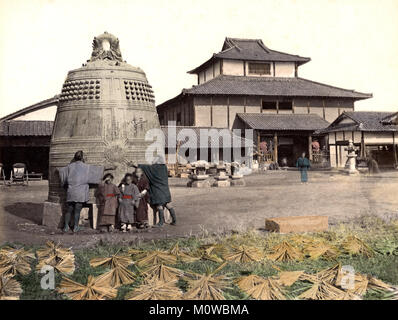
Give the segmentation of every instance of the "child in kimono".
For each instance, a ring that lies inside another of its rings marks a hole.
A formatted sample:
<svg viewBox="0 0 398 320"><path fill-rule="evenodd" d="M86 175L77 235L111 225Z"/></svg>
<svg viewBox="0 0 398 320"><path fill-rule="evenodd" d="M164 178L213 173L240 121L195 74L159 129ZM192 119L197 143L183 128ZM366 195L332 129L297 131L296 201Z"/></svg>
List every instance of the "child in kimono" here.
<svg viewBox="0 0 398 320"><path fill-rule="evenodd" d="M132 174L126 174L122 183L120 186L119 207L119 218L121 225L122 232L131 231L132 226L135 222L135 211L138 206L139 202L139 191L137 187L133 182L133 178Z"/></svg>
<svg viewBox="0 0 398 320"><path fill-rule="evenodd" d="M148 220L148 216L149 190L149 182L141 168L137 168L135 172L136 184L140 193L139 196L140 197L139 204L136 211L136 220L137 228L141 229L145 228L149 228Z"/></svg>
<svg viewBox="0 0 398 320"><path fill-rule="evenodd" d="M103 228L106 227L108 230L108 232L113 232L116 221L116 217L118 205L118 196L121 194L118 188L113 182L114 176L109 173L104 176L103 181L99 186L97 191L97 195L99 199L101 205L100 210L99 222L99 226Z"/></svg>

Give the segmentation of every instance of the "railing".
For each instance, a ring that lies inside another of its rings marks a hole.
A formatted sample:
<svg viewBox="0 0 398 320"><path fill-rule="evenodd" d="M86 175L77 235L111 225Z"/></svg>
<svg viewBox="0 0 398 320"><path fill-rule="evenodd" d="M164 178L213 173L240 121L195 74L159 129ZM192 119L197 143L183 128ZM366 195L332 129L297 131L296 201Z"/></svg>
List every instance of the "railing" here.
<svg viewBox="0 0 398 320"><path fill-rule="evenodd" d="M312 164L317 167L329 167L330 165L330 157L329 152L325 151L313 151L312 154Z"/></svg>

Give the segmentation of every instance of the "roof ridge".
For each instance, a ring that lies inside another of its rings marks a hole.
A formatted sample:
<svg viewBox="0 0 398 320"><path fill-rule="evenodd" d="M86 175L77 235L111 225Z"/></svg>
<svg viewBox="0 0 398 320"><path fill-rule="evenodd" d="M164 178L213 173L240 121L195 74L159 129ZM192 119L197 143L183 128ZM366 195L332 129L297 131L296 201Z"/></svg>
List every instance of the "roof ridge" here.
<svg viewBox="0 0 398 320"><path fill-rule="evenodd" d="M319 114L311 113L285 113L280 113L276 114L272 113L238 113L236 114L249 115L253 115L270 116L296 116L314 116L319 117L323 119L323 118L318 115Z"/></svg>
<svg viewBox="0 0 398 320"><path fill-rule="evenodd" d="M346 89L339 87L323 83L307 79L299 77L296 78L298 79L309 82L316 84L317 84L341 90L353 93L361 93L352 89ZM371 97L373 97L373 95L371 92L370 94L366 93L363 93L361 94L368 95Z"/></svg>
<svg viewBox="0 0 398 320"><path fill-rule="evenodd" d="M398 112L388 111L347 111L347 113L389 113L391 114L398 113Z"/></svg>
<svg viewBox="0 0 398 320"><path fill-rule="evenodd" d="M11 113L5 116L0 118L0 122L5 121L11 120L18 117L22 116L28 113L36 111L50 107L55 105L59 102L58 101L60 95L58 94L57 94L52 97L46 99L34 104Z"/></svg>
<svg viewBox="0 0 398 320"><path fill-rule="evenodd" d="M2 121L6 123L15 122L25 122L23 123L28 122L54 122L54 120L4 120L6 121Z"/></svg>
<svg viewBox="0 0 398 320"><path fill-rule="evenodd" d="M225 38L231 41L231 40L234 41L232 40L239 41L244 41L251 42L257 41L261 40L260 41L262 40L258 38L257 39L251 38L237 38L227 37Z"/></svg>
<svg viewBox="0 0 398 320"><path fill-rule="evenodd" d="M191 90L190 89L199 87L214 81L222 77L224 77L226 76L221 74L205 82L195 85L194 85L190 88L183 88L181 92L182 93L183 93L187 90Z"/></svg>
<svg viewBox="0 0 398 320"><path fill-rule="evenodd" d="M356 119L348 114L348 112L344 111L343 112L333 123L339 119L341 115L342 116L344 115L346 116L356 123L357 125L357 126L361 124L362 122L357 119ZM340 122L336 122L337 125Z"/></svg>
<svg viewBox="0 0 398 320"><path fill-rule="evenodd" d="M232 46L230 49L235 48L239 50L237 51L242 51L242 48L241 48L235 43L233 39L230 39L230 44L231 42Z"/></svg>
<svg viewBox="0 0 398 320"><path fill-rule="evenodd" d="M296 55L280 51L271 49L268 49L272 52L273 52L277 53L291 56L310 60L312 59L309 57L305 57L298 55Z"/></svg>
<svg viewBox="0 0 398 320"><path fill-rule="evenodd" d="M217 53L215 53L214 52L213 57L215 56L215 58L218 54L227 52L233 50L231 49L238 49L240 52L242 50L240 47L239 50L238 47L236 46L232 46L228 48Z"/></svg>
<svg viewBox="0 0 398 320"><path fill-rule="evenodd" d="M240 51L242 51L242 47L241 49L237 43L236 45L236 41L245 42L255 42L263 49L268 53L272 50L265 46L265 45L262 40L263 39L253 39L235 38L226 38L226 41L228 41ZM222 51L219 53L224 52L226 51ZM231 49L230 47L229 49Z"/></svg>
<svg viewBox="0 0 398 320"><path fill-rule="evenodd" d="M270 49L266 46L265 45L262 40L263 39L260 39L257 41L260 46L268 53L270 53L271 49Z"/></svg>

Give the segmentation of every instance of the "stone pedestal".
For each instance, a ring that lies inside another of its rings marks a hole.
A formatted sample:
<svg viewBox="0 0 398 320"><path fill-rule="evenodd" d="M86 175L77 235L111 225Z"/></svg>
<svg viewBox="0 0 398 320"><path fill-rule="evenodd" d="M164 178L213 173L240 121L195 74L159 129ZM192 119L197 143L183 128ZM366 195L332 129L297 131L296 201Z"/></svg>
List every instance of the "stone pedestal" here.
<svg viewBox="0 0 398 320"><path fill-rule="evenodd" d="M47 201L45 201L43 205L42 225L47 226L53 228L62 228L64 223L64 221L62 211L62 205L59 203L55 203Z"/></svg>
<svg viewBox="0 0 398 320"><path fill-rule="evenodd" d="M205 162L199 161L197 162L192 164L192 172L189 176L190 181L187 183L187 187L200 188L205 188L210 187L210 183L208 180L209 176L210 175L206 174L206 171L209 167L209 165Z"/></svg>
<svg viewBox="0 0 398 320"><path fill-rule="evenodd" d="M210 183L208 179L209 176L207 175L191 175L189 178L190 180L187 184L188 187L201 188L205 188L210 187Z"/></svg>
<svg viewBox="0 0 398 320"><path fill-rule="evenodd" d="M230 181L228 180L217 180L213 183L213 187L230 187L231 185Z"/></svg>
<svg viewBox="0 0 398 320"><path fill-rule="evenodd" d="M243 175L232 175L230 176L231 180L230 182L231 186L245 186L246 184L244 178L243 180Z"/></svg>
<svg viewBox="0 0 398 320"><path fill-rule="evenodd" d="M45 201L43 206L43 210L42 225L53 228L64 228L64 222L63 209L61 203L56 203ZM98 223L98 206L95 204L86 204L82 209L80 214L79 225L87 227L92 227L93 229L97 229ZM71 219L73 222L73 215Z"/></svg>
<svg viewBox="0 0 398 320"><path fill-rule="evenodd" d="M230 185L230 180L229 182L228 177L225 172L226 171L219 171L219 173L218 175L213 178L215 178L215 182L213 183L213 187L229 187Z"/></svg>

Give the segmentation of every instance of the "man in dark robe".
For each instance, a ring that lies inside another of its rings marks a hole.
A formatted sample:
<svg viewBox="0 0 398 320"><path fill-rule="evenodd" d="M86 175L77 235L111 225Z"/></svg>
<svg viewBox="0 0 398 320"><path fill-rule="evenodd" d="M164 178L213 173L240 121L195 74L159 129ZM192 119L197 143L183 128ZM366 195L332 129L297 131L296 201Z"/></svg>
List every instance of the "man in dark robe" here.
<svg viewBox="0 0 398 320"><path fill-rule="evenodd" d="M69 231L69 226L72 214L74 215L74 225L73 232L77 232L80 230L79 225L80 214L83 205L89 201L89 184L100 184L104 171L104 167L102 166L89 165L84 163L84 158L83 151L77 151L75 154L70 164L66 167L59 169L60 182L62 187L67 187L67 197L66 201L67 209L65 215L64 233Z"/></svg>
<svg viewBox="0 0 398 320"><path fill-rule="evenodd" d="M301 176L301 182L303 183L307 183L308 179L307 171L310 167L311 165L309 159L306 158L306 154L307 153L303 152L301 157L299 157L296 163L296 166L300 172Z"/></svg>
<svg viewBox="0 0 398 320"><path fill-rule="evenodd" d="M167 167L162 159L159 156L152 165L139 164L137 167L142 169L149 182L150 204L154 210L155 215L157 212L159 216L159 223L155 226L162 227L164 223L164 210L166 207L169 211L172 219L171 225L176 225L176 216L175 211L171 204L171 196L168 183L168 172Z"/></svg>

